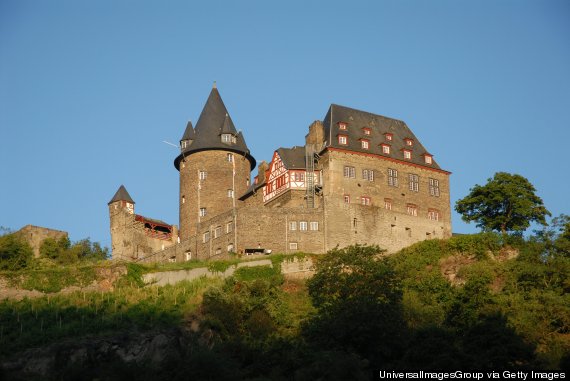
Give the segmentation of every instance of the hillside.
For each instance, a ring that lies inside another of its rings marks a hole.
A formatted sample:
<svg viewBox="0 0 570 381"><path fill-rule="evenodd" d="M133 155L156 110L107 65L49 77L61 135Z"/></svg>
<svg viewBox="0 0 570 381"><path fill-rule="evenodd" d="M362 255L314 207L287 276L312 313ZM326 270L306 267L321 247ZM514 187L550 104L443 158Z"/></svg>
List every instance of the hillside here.
<svg viewBox="0 0 570 381"><path fill-rule="evenodd" d="M172 265L149 267L128 264L128 273L118 276L109 291L82 291L0 302L0 351L3 375L10 379L24 379L34 374L50 379L292 379L368 379L372 368L457 369L475 368L556 369L568 367L570 348L570 260L566 256L548 255L543 244L512 239L506 242L492 233L421 242L384 259L376 247L350 247L318 257L315 276L308 281L283 277L280 271L285 256L270 256L273 266L243 267L228 278L199 279L160 287L142 285L142 273L177 269ZM222 271L232 263L210 264ZM185 267L200 266L188 262Z"/></svg>

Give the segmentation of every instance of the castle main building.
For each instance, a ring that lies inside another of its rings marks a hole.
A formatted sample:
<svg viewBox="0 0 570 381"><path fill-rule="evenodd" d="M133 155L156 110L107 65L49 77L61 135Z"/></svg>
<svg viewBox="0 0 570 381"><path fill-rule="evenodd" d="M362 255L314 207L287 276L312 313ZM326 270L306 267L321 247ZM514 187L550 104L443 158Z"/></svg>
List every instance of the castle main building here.
<svg viewBox="0 0 570 381"><path fill-rule="evenodd" d="M230 253L278 252L289 253L297 251L323 253L337 246L342 247L354 244L375 244L392 252L421 240L451 236L449 180L450 173L442 169L404 122L338 105L331 105L324 119L311 124L303 146L276 149L270 163L260 162L254 181L250 181L256 162L247 146L243 134L237 131L216 87L214 85L195 127L189 122L180 141L180 152L173 164L180 174L179 227L134 213L134 201L122 185L109 203L113 258L134 261L184 261L192 259L222 258Z"/></svg>

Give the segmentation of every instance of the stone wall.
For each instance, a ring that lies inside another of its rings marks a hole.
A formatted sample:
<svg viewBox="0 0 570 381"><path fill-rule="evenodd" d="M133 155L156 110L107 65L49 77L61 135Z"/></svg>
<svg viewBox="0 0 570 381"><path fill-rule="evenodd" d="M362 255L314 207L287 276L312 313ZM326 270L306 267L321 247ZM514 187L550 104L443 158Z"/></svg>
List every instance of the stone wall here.
<svg viewBox="0 0 570 381"><path fill-rule="evenodd" d="M64 237L68 236L68 232L48 228L31 225L26 225L17 232L18 235L29 244L32 248L34 253L34 257L37 258L40 256L40 247L43 241L47 238L51 238L57 240Z"/></svg>

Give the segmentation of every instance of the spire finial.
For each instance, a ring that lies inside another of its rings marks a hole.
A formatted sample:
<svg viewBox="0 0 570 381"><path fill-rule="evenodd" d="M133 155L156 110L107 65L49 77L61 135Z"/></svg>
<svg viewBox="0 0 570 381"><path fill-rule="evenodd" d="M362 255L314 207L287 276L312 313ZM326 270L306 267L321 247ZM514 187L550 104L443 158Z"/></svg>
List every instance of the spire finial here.
<svg viewBox="0 0 570 381"><path fill-rule="evenodd" d="M217 85L215 80L213 83L213 89L217 89Z"/></svg>

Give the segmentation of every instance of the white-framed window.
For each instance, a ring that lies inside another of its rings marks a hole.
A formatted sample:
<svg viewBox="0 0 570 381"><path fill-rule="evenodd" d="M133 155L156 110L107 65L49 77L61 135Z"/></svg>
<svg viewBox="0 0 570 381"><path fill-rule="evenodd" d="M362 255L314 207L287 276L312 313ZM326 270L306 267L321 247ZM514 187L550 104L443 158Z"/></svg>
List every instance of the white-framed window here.
<svg viewBox="0 0 570 381"><path fill-rule="evenodd" d="M234 160L234 155L231 153L227 153L226 160L229 162L233 162Z"/></svg>
<svg viewBox="0 0 570 381"><path fill-rule="evenodd" d="M412 155L411 151L409 150L403 150L404 158L408 160L410 160Z"/></svg>
<svg viewBox="0 0 570 381"><path fill-rule="evenodd" d="M299 230L302 231L307 231L308 225L306 221L300 221L299 224Z"/></svg>
<svg viewBox="0 0 570 381"><path fill-rule="evenodd" d="M430 196L439 197L440 195L439 180L431 178L429 178L429 188Z"/></svg>
<svg viewBox="0 0 570 381"><path fill-rule="evenodd" d="M181 146L182 148L186 148L187 144L187 141L185 140L181 142Z"/></svg>
<svg viewBox="0 0 570 381"><path fill-rule="evenodd" d="M225 143L231 143L232 141L232 135L230 134L222 134L221 137L221 141Z"/></svg>
<svg viewBox="0 0 570 381"><path fill-rule="evenodd" d="M390 169L389 167L388 172L388 185L391 186L398 187L398 171L394 169Z"/></svg>
<svg viewBox="0 0 570 381"><path fill-rule="evenodd" d="M363 169L362 172L362 179L369 181L374 181L374 170L370 169Z"/></svg>
<svg viewBox="0 0 570 381"><path fill-rule="evenodd" d="M223 227L219 226L215 228L214 233L214 238L217 238L221 236L222 234L222 228Z"/></svg>
<svg viewBox="0 0 570 381"><path fill-rule="evenodd" d="M391 145L383 144L381 145L382 149L382 153L385 154L390 154L391 147L389 146Z"/></svg>
<svg viewBox="0 0 570 381"><path fill-rule="evenodd" d="M182 202L184 205L185 201L185 197L183 194L182 198Z"/></svg>
<svg viewBox="0 0 570 381"><path fill-rule="evenodd" d="M185 259L186 261L190 261L192 258L192 252L190 251L186 251L185 254Z"/></svg>
<svg viewBox="0 0 570 381"><path fill-rule="evenodd" d="M407 204L407 214L413 216L417 216L417 212L418 210L417 206L413 204Z"/></svg>
<svg viewBox="0 0 570 381"><path fill-rule="evenodd" d="M355 178L355 167L348 166L344 166L344 177L349 178Z"/></svg>
<svg viewBox="0 0 570 381"><path fill-rule="evenodd" d="M232 189L228 189L227 192L227 197L229 198L233 198L234 196L234 190Z"/></svg>
<svg viewBox="0 0 570 381"><path fill-rule="evenodd" d="M425 164L432 164L433 160L432 161L432 157L433 156L425 154L427 155L424 155L424 158Z"/></svg>
<svg viewBox="0 0 570 381"><path fill-rule="evenodd" d="M369 149L369 142L370 141L362 139L364 140L361 140L361 148L367 150Z"/></svg>
<svg viewBox="0 0 570 381"><path fill-rule="evenodd" d="M439 211L434 209L429 209L428 212L428 219L430 220L439 221Z"/></svg>
<svg viewBox="0 0 570 381"><path fill-rule="evenodd" d="M338 143L342 145L347 145L348 143L348 137L345 135L339 135L338 138Z"/></svg>
<svg viewBox="0 0 570 381"><path fill-rule="evenodd" d="M290 221L289 226L289 230L292 231L296 231L297 229L297 221Z"/></svg>
<svg viewBox="0 0 570 381"><path fill-rule="evenodd" d="M408 176L409 180L409 190L411 191L418 192L419 188L419 176L416 174L411 174L411 172Z"/></svg>
<svg viewBox="0 0 570 381"><path fill-rule="evenodd" d="M349 204L350 202L350 195L346 194L344 196L343 194L344 203Z"/></svg>
<svg viewBox="0 0 570 381"><path fill-rule="evenodd" d="M371 198L368 196L361 196L361 204L366 206L370 206L371 204Z"/></svg>
<svg viewBox="0 0 570 381"><path fill-rule="evenodd" d="M340 122L339 125L339 129L342 130L347 130L347 125L346 123Z"/></svg>
<svg viewBox="0 0 570 381"><path fill-rule="evenodd" d="M392 210L392 200L390 199L384 199L384 206L386 210Z"/></svg>
<svg viewBox="0 0 570 381"><path fill-rule="evenodd" d="M298 250L298 243L296 242L290 242L289 245L289 249L292 250Z"/></svg>
<svg viewBox="0 0 570 381"><path fill-rule="evenodd" d="M234 247L233 243L231 243L227 245L227 252L234 252Z"/></svg>
<svg viewBox="0 0 570 381"><path fill-rule="evenodd" d="M393 139L393 134L389 133L385 133L387 134L384 134L386 140L388 141L392 141Z"/></svg>
<svg viewBox="0 0 570 381"><path fill-rule="evenodd" d="M311 221L310 224L310 230L313 231L318 231L319 229L319 223L316 221Z"/></svg>
<svg viewBox="0 0 570 381"><path fill-rule="evenodd" d="M200 208L199 213L200 216L202 217L206 216L207 212L206 208Z"/></svg>
<svg viewBox="0 0 570 381"><path fill-rule="evenodd" d="M296 182L301 182L305 180L305 173L303 172L295 172L294 174L294 178Z"/></svg>
<svg viewBox="0 0 570 381"><path fill-rule="evenodd" d="M226 233L231 233L233 230L233 222L230 222L226 223Z"/></svg>
<svg viewBox="0 0 570 381"><path fill-rule="evenodd" d="M203 242L205 243L209 241L210 239L210 233L211 232L207 231L203 233Z"/></svg>
<svg viewBox="0 0 570 381"><path fill-rule="evenodd" d="M199 179L201 180L205 180L207 177L207 172L205 171L199 171Z"/></svg>
<svg viewBox="0 0 570 381"><path fill-rule="evenodd" d="M406 146L411 146L409 147L413 146L413 140L409 138L408 138L404 139L404 141Z"/></svg>
<svg viewBox="0 0 570 381"><path fill-rule="evenodd" d="M371 135L371 129L369 128L363 128L363 133L366 135Z"/></svg>

